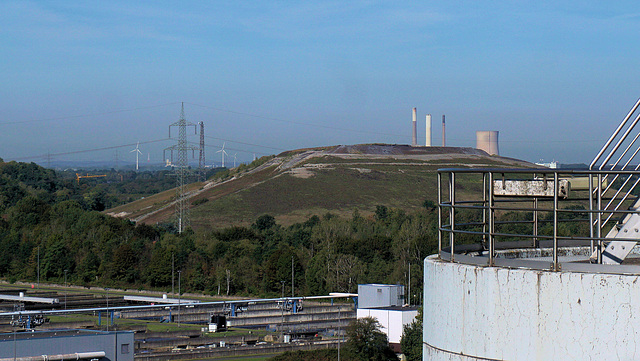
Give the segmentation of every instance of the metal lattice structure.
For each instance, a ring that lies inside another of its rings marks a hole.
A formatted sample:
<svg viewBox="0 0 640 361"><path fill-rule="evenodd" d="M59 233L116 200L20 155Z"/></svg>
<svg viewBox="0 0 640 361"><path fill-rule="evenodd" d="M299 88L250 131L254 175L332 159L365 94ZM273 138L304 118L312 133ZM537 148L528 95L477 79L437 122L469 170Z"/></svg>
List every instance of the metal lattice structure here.
<svg viewBox="0 0 640 361"><path fill-rule="evenodd" d="M187 138L187 127L192 125L197 135L197 129L195 124L187 122L184 113L184 104L182 103L180 118L177 122L169 125L169 138L171 138L171 127L178 127L178 135L177 144L164 149L171 151L171 162L174 168L176 177L175 223L179 234L189 225L189 220L186 189L185 185L189 174L187 151L191 150L194 155L199 148L194 146L188 145ZM177 161L173 165L173 151L177 152Z"/></svg>
<svg viewBox="0 0 640 361"><path fill-rule="evenodd" d="M204 181L205 173L205 164L206 166L205 157L205 149L204 128L204 122L200 121L202 122L199 122L200 128L200 146L199 151L200 149L199 158L199 167L201 180Z"/></svg>

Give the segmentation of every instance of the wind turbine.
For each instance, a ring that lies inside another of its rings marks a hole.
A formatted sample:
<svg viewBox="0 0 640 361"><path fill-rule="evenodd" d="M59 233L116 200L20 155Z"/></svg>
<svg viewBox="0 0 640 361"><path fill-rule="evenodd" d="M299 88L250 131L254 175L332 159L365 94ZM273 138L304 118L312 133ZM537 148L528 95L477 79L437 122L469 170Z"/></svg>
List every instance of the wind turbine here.
<svg viewBox="0 0 640 361"><path fill-rule="evenodd" d="M225 155L229 156L228 155L228 153L224 150L226 142L223 142L223 144L222 148L218 151L215 153L221 153L222 159L222 166L224 169L225 165Z"/></svg>
<svg viewBox="0 0 640 361"><path fill-rule="evenodd" d="M236 168L236 161L237 153L235 153L234 156L234 168Z"/></svg>
<svg viewBox="0 0 640 361"><path fill-rule="evenodd" d="M139 150L139 142L137 142L136 146L137 147L133 150L129 152L136 152L136 172L139 168L139 155L143 153Z"/></svg>

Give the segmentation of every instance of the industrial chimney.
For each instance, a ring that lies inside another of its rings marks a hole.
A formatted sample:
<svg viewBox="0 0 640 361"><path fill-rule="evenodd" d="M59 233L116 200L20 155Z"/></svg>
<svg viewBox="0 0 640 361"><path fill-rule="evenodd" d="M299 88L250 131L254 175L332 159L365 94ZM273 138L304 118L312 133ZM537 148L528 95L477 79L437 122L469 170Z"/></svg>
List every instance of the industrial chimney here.
<svg viewBox="0 0 640 361"><path fill-rule="evenodd" d="M499 155L498 139L499 131L476 131L477 144L476 148L484 151L491 155Z"/></svg>
<svg viewBox="0 0 640 361"><path fill-rule="evenodd" d="M432 138L431 133L431 116L432 115L428 114L426 116L426 137L425 146L430 147L432 146L431 142Z"/></svg>
<svg viewBox="0 0 640 361"><path fill-rule="evenodd" d="M446 146L445 137L445 115L443 115L442 118L442 146L444 147Z"/></svg>
<svg viewBox="0 0 640 361"><path fill-rule="evenodd" d="M417 108L414 107L412 113L412 123L413 127L412 138L412 146L415 147L417 146Z"/></svg>

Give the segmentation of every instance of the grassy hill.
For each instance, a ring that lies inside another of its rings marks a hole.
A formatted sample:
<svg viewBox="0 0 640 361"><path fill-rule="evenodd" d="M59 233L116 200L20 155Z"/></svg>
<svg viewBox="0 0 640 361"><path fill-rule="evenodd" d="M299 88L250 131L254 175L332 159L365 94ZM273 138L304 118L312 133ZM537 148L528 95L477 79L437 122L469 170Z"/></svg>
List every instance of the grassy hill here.
<svg viewBox="0 0 640 361"><path fill-rule="evenodd" d="M226 177L215 178L203 183L194 183L189 185L190 218L193 229L218 228L233 225L248 225L262 214L269 214L275 217L279 224L286 225L303 221L313 214L321 215L329 212L339 215L351 215L356 208L363 215L372 213L378 205L410 210L420 208L426 199L436 201L436 170L440 168L459 167L492 167L521 168L535 166L529 162L489 155L482 151L471 148L433 147L413 147L402 145L369 144L363 145L325 147L284 152L260 164L230 170ZM173 202L176 192L171 190L109 210L110 214L148 224L171 221L174 211Z"/></svg>

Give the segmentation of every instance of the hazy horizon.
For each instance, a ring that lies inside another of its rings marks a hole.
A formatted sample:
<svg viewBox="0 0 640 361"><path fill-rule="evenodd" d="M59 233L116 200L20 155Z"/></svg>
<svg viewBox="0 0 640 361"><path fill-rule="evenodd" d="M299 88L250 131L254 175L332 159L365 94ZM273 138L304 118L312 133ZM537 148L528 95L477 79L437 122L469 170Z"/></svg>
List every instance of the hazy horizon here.
<svg viewBox="0 0 640 361"><path fill-rule="evenodd" d="M630 46L638 36L639 14L629 12L632 2L563 4L555 2L476 2L435 3L356 0L352 2L283 2L206 3L124 2L4 1L0 6L2 45L0 100L1 159L43 162L48 153L57 161L106 161L136 157L130 152L138 141L145 161L163 162L161 150L176 143L168 139L169 124L178 121L182 101L188 122L205 122L207 164L220 163L218 151L224 142L229 155L245 162L258 156L307 147L370 143L411 144L411 108L418 107L418 140L423 144L425 114L433 115L433 145L441 145L440 124L443 113L446 117L448 146L475 147L475 130L499 130L501 155L535 162L588 163L640 95L635 79L638 50ZM191 127L189 140L197 145L199 139Z"/></svg>

